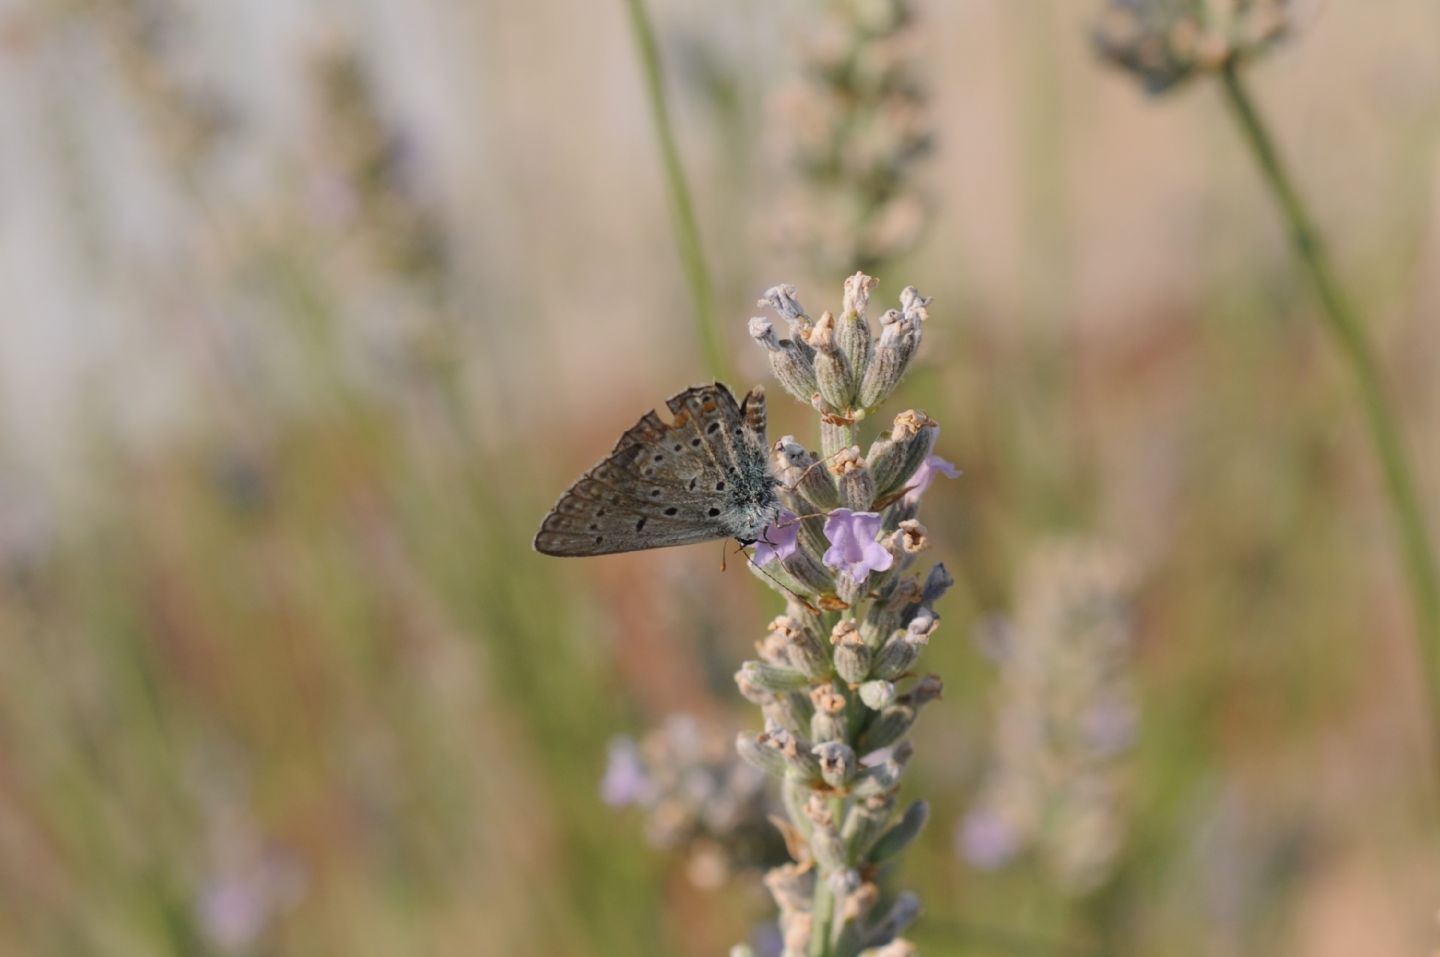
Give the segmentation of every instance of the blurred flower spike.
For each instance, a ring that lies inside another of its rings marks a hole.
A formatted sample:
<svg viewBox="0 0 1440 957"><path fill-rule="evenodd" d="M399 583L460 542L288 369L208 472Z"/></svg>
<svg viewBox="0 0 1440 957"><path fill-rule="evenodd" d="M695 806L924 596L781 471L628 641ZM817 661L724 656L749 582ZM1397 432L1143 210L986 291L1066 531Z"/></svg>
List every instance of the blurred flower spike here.
<svg viewBox="0 0 1440 957"><path fill-rule="evenodd" d="M1094 30L1095 46L1103 58L1136 75L1150 93L1164 93L1197 74L1216 73L1233 65L1255 59L1296 28L1296 0L1110 0Z"/></svg>

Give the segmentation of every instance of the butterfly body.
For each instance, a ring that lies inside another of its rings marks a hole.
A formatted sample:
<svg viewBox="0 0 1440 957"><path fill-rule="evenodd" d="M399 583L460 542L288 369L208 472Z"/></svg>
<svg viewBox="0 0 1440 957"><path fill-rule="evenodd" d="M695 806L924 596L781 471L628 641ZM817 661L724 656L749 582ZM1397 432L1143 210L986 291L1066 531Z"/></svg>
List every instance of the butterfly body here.
<svg viewBox="0 0 1440 957"><path fill-rule="evenodd" d="M609 455L574 483L562 496L543 521L533 543L537 551L555 556L592 556L732 538L748 543L757 540L779 515L778 483L769 469L764 392L756 387L739 403L724 384L716 383L686 389L666 401L672 420L667 422L652 410L625 432Z"/></svg>

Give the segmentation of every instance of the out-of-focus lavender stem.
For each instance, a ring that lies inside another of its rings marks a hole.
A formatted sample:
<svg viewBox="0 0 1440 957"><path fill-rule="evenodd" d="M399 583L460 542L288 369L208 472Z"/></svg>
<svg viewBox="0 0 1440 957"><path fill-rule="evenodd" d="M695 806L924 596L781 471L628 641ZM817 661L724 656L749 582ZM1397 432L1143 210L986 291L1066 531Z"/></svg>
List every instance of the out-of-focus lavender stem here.
<svg viewBox="0 0 1440 957"><path fill-rule="evenodd" d="M643 0L626 0L638 54L645 77L648 101L666 180L678 248L690 295L698 338L708 372L718 379L731 379L728 354L714 314L713 287L705 260L698 222L669 113L659 52L652 24Z"/></svg>
<svg viewBox="0 0 1440 957"><path fill-rule="evenodd" d="M1440 736L1440 587L1433 550L1396 414L1387 396L1376 352L1367 328L1338 283L1316 227L1281 158L1276 147L1233 62L1221 72L1222 85L1241 130L1287 222L1292 243L1322 306L1322 317L1355 377L1397 527L1400 555L1409 580L1415 612L1415 632L1425 670L1432 730Z"/></svg>

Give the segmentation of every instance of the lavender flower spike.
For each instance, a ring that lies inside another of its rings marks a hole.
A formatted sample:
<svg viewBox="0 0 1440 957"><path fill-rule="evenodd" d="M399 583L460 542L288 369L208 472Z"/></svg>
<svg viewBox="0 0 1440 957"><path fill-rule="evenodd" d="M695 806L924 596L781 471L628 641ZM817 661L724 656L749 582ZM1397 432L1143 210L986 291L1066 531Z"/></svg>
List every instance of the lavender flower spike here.
<svg viewBox="0 0 1440 957"><path fill-rule="evenodd" d="M894 558L876 539L881 529L882 518L878 512L854 512L846 508L836 508L826 517L824 532L831 545L822 557L826 565L848 574L859 584L872 572L889 570Z"/></svg>

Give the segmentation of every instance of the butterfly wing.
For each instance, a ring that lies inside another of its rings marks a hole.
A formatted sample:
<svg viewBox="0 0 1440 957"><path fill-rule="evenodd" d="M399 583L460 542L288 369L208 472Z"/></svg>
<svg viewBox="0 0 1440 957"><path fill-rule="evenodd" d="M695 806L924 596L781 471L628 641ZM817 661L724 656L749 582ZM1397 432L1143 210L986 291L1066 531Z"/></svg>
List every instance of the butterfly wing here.
<svg viewBox="0 0 1440 957"><path fill-rule="evenodd" d="M570 487L543 521L533 544L539 552L560 556L592 556L717 540L738 534L730 497L754 470L757 454L761 471L765 469L763 394L748 396L743 410L723 383L689 388L666 401L673 418L668 424L652 410L623 434L610 454ZM758 444L753 433L758 420L760 430Z"/></svg>

